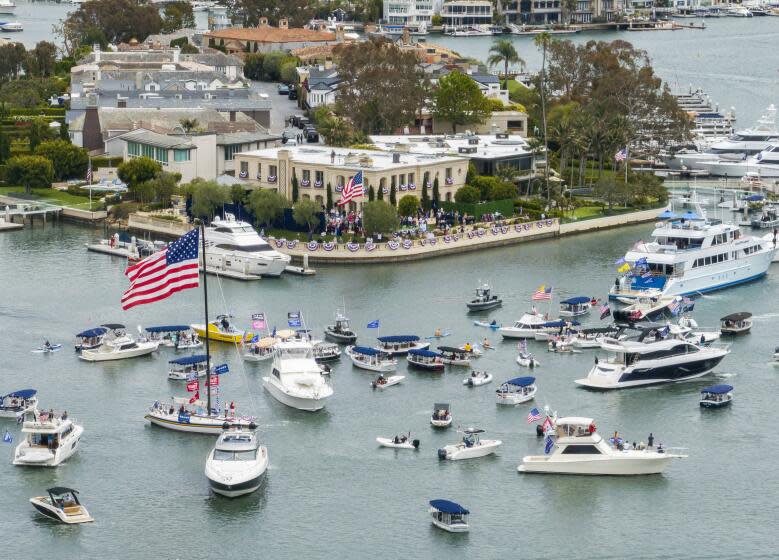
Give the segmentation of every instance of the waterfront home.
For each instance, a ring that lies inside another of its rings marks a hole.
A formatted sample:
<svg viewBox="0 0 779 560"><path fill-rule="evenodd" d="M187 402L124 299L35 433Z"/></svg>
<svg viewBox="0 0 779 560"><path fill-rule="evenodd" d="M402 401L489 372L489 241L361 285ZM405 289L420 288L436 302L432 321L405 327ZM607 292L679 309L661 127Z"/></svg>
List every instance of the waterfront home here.
<svg viewBox="0 0 779 560"><path fill-rule="evenodd" d="M261 17L258 27L232 27L205 33L204 40L211 48L223 49L228 53L249 53L258 52L265 53L275 51L288 51L310 46L335 44L344 41L343 29L337 29L335 33L302 28L289 28L287 19L280 19L278 27L269 26L267 17Z"/></svg>
<svg viewBox="0 0 779 560"><path fill-rule="evenodd" d="M443 25L447 27L473 26L480 25L491 25L493 22L493 3L489 0L451 0L443 2L440 12Z"/></svg>
<svg viewBox="0 0 779 560"><path fill-rule="evenodd" d="M442 0L386 0L383 4L383 21L389 24L398 25L415 25L424 24L428 26L432 25L432 16L440 14L442 4Z"/></svg>

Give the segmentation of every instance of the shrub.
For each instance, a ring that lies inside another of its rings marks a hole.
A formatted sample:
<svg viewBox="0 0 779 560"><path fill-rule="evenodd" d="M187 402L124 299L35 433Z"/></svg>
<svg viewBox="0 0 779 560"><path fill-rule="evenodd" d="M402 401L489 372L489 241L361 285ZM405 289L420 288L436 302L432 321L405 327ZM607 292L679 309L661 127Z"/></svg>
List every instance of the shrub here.
<svg viewBox="0 0 779 560"><path fill-rule="evenodd" d="M478 189L472 186L466 185L457 190L455 194L455 201L459 203L476 203L480 201L480 193Z"/></svg>

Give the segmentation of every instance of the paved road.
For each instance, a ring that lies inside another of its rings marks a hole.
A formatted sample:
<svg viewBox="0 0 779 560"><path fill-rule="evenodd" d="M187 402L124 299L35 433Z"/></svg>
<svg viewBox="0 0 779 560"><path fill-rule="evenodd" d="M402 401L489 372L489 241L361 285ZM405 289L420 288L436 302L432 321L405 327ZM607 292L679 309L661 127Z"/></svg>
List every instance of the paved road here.
<svg viewBox="0 0 779 560"><path fill-rule="evenodd" d="M252 81L252 90L257 92L267 94L271 104L271 132L280 133L283 131L285 118L293 114L301 114L304 112L296 106L298 102L290 100L285 96L279 95L277 89L278 83Z"/></svg>

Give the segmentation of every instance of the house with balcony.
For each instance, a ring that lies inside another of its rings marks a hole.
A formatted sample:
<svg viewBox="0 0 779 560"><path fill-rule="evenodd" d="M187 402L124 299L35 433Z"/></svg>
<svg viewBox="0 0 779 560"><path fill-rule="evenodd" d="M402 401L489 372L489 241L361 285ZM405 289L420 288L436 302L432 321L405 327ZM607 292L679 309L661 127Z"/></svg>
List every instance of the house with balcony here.
<svg viewBox="0 0 779 560"><path fill-rule="evenodd" d="M493 21L493 3L489 0L449 0L442 3L440 14L442 19L442 24L446 27L454 27L487 25L491 25Z"/></svg>
<svg viewBox="0 0 779 560"><path fill-rule="evenodd" d="M383 22L392 25L398 25L417 26L421 24L428 26L432 25L432 17L441 11L442 0L386 0L383 4Z"/></svg>

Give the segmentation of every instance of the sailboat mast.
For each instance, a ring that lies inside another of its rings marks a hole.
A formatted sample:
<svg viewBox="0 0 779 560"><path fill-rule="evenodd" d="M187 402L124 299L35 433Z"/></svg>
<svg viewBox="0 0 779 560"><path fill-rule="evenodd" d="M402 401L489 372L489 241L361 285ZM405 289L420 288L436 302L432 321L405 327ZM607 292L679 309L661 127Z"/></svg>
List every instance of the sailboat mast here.
<svg viewBox="0 0 779 560"><path fill-rule="evenodd" d="M206 371L207 405L207 414L211 415L211 376L210 357L209 334L208 292L207 289L206 254L205 231L205 226L202 220L200 226L201 245L203 268L204 307L205 317L205 329Z"/></svg>

